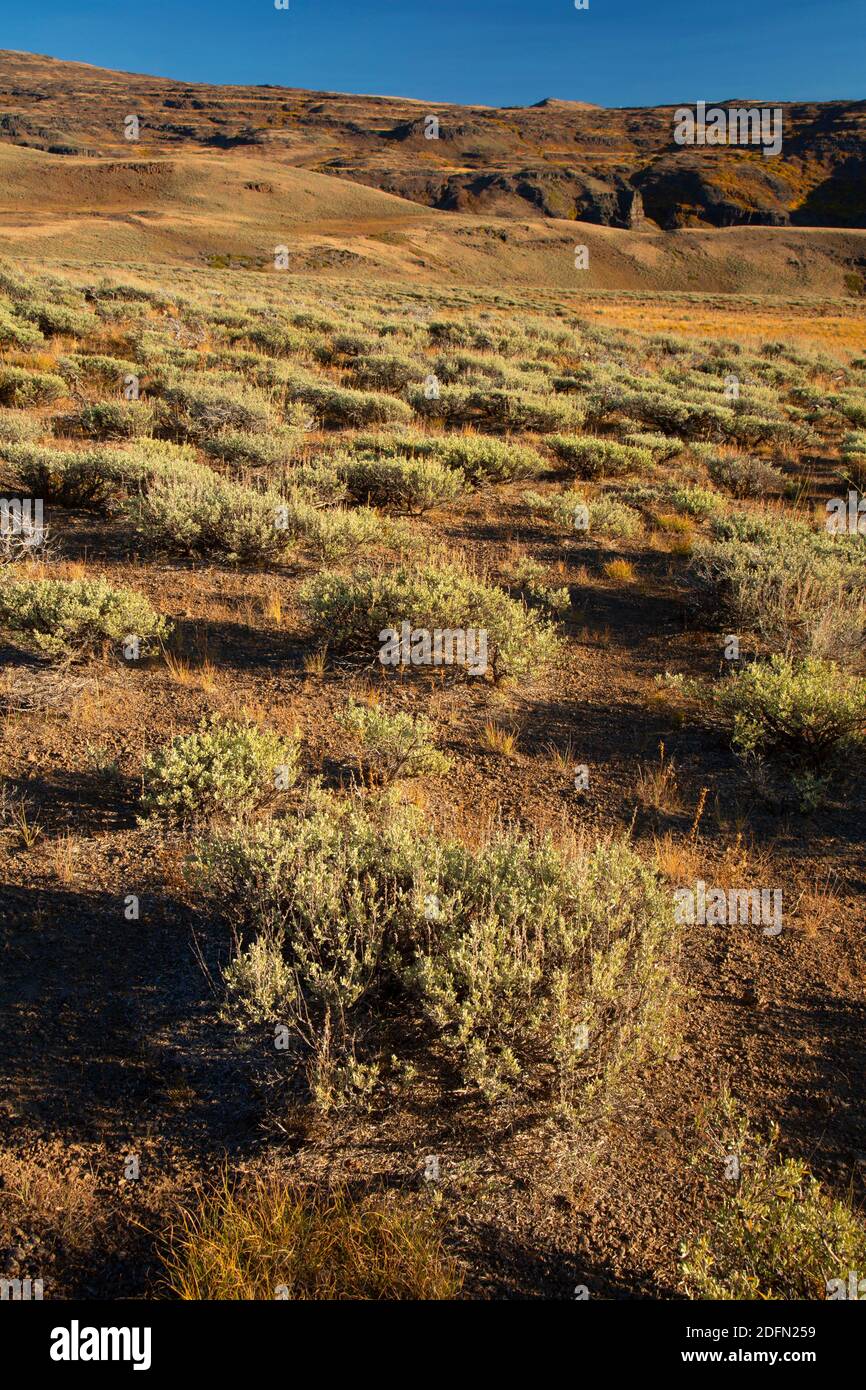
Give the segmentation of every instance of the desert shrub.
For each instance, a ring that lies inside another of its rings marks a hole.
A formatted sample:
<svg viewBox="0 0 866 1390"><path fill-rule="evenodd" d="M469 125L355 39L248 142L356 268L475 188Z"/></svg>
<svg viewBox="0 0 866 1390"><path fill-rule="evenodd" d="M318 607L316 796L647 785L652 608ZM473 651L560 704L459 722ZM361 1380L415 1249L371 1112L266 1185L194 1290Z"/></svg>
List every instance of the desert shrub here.
<svg viewBox="0 0 866 1390"><path fill-rule="evenodd" d="M148 544L183 553L219 555L231 562L258 562L283 559L292 548L293 537L285 521L283 497L273 492L260 492L219 477L205 468L192 467L180 473L166 469L154 476L144 495L133 497L126 506L138 532Z"/></svg>
<svg viewBox="0 0 866 1390"><path fill-rule="evenodd" d="M0 623L14 637L52 658L86 657L105 642L119 643L131 635L137 637L143 649L167 635L170 626L152 607L144 596L134 591L114 588L104 580L13 580L5 578L0 583Z"/></svg>
<svg viewBox="0 0 866 1390"><path fill-rule="evenodd" d="M856 487L861 489L866 488L866 431L856 431L848 434L843 438L841 449L843 466L846 476Z"/></svg>
<svg viewBox="0 0 866 1390"><path fill-rule="evenodd" d="M655 462L660 463L667 462L681 453L686 446L684 442L668 435L642 432L635 432L625 434L625 443L632 447L648 450Z"/></svg>
<svg viewBox="0 0 866 1390"><path fill-rule="evenodd" d="M567 586L554 587L545 583L546 573L544 566L527 556L519 561L514 573L514 583L518 587L525 602L532 607L538 608L554 616L560 617L567 612L571 605L570 591Z"/></svg>
<svg viewBox="0 0 866 1390"><path fill-rule="evenodd" d="M713 482L725 488L737 498L761 497L784 490L786 483L785 475L781 471L762 460L752 457L719 454L707 461L708 471Z"/></svg>
<svg viewBox="0 0 866 1390"><path fill-rule="evenodd" d="M438 356L433 364L432 373L439 382L449 384L458 382L480 384L491 381L499 385L505 384L509 369L501 358L493 358L477 353L452 351ZM426 376L430 369L425 361L424 371L416 374L416 378Z"/></svg>
<svg viewBox="0 0 866 1390"><path fill-rule="evenodd" d="M432 636L436 630L486 633L486 658L480 658L496 679L508 673L519 677L541 667L553 654L556 645L552 630L508 595L453 564L412 568L405 567L380 573L361 572L348 576L331 571L314 576L301 587L300 602L315 635L336 648L374 656L385 640L379 634L386 630L400 633L403 622ZM450 664L447 648L443 647L442 664Z"/></svg>
<svg viewBox="0 0 866 1390"><path fill-rule="evenodd" d="M435 748L433 725L422 716L414 717L404 710L391 714L376 705L350 703L337 717L339 725L348 734L356 752L359 767L369 780L387 784L398 778L443 773L450 767L449 759Z"/></svg>
<svg viewBox="0 0 866 1390"><path fill-rule="evenodd" d="M803 653L854 664L860 659L866 627L866 543L861 536L833 536L812 530L807 524L783 518L774 519L732 514L713 519L714 540L701 540L696 545L690 573L702 602L710 602L718 613L731 621L732 630L753 632L768 648L790 654Z"/></svg>
<svg viewBox="0 0 866 1390"><path fill-rule="evenodd" d="M366 501L413 515L419 515L433 507L454 500L462 491L464 479L460 470L443 465L434 458L368 458L355 456L337 460L334 467L344 482L350 496L357 501Z"/></svg>
<svg viewBox="0 0 866 1390"><path fill-rule="evenodd" d="M85 337L99 326L95 316L83 309L55 302L29 300L20 306L18 313L35 323L41 332L46 335L64 335L80 338Z"/></svg>
<svg viewBox="0 0 866 1390"><path fill-rule="evenodd" d="M227 984L244 987L240 999L229 992L228 1007L236 1009L238 1020L272 1017L284 1024L305 1067L310 1093L321 1110L337 1109L365 1098L377 1083L380 1067L375 1048L367 1045L371 1004L383 982L386 944L407 911L404 899L411 891L411 873L417 851L417 822L407 809L376 820L348 801L341 803L314 793L304 814L235 831L200 844L188 870L192 883L231 927L243 960L252 943L264 940L266 950L281 952L288 968L287 989L277 1003L272 1000L279 969L272 964L265 970L266 995L249 994L257 982L250 978L249 963Z"/></svg>
<svg viewBox="0 0 866 1390"><path fill-rule="evenodd" d="M704 690L713 710L730 729L733 747L747 758L778 765L789 779L807 810L817 803L848 757L860 757L866 730L866 680L845 673L833 663L809 657L797 664L777 654L767 662L755 662L739 673L732 673Z"/></svg>
<svg viewBox="0 0 866 1390"><path fill-rule="evenodd" d="M13 464L24 485L35 495L62 506L79 507L102 506L133 470L133 462L117 458L116 452L105 450L70 451L25 444L4 447L2 456Z"/></svg>
<svg viewBox="0 0 866 1390"><path fill-rule="evenodd" d="M354 331L346 331L334 335L330 342L321 344L314 355L323 363L352 362L365 354L374 354L377 345L374 337L370 333Z"/></svg>
<svg viewBox="0 0 866 1390"><path fill-rule="evenodd" d="M473 425L495 431L527 431L545 434L560 430L579 427L584 417L583 407L573 399L537 396L524 391L459 385L440 387L438 395L428 395L426 387L410 386L405 395L419 418L439 421L451 426Z"/></svg>
<svg viewBox="0 0 866 1390"><path fill-rule="evenodd" d="M808 426L794 420L769 419L763 416L735 413L733 421L728 428L727 433L732 442L745 447L753 447L763 443L771 443L781 446L791 445L805 447L815 442L816 436Z"/></svg>
<svg viewBox="0 0 866 1390"><path fill-rule="evenodd" d="M465 1081L474 1082L489 1100L498 1099L542 1055L553 1065L560 1102L571 1105L577 1093L612 1087L626 1070L653 1053L665 1034L669 1001L670 907L653 874L625 843L604 846L569 862L546 841L536 845L507 833L474 854L457 845L446 846L437 875L431 926L405 976L429 1018L458 1053Z"/></svg>
<svg viewBox="0 0 866 1390"><path fill-rule="evenodd" d="M272 413L266 400L243 384L231 379L217 383L204 378L163 386L160 407L160 427L177 438L196 442L225 430L240 431L252 434L264 434L272 428Z"/></svg>
<svg viewBox="0 0 866 1390"><path fill-rule="evenodd" d="M728 407L715 404L707 400L697 401L687 399L682 390L667 382L634 379L633 384L607 384L592 394L590 406L591 419L601 420L616 412L624 413L661 432L688 440L706 438L719 433L726 437L734 425L734 412Z"/></svg>
<svg viewBox="0 0 866 1390"><path fill-rule="evenodd" d="M6 410L0 409L0 445L24 443L34 440L42 434L44 428L43 423L39 418L13 410Z"/></svg>
<svg viewBox="0 0 866 1390"><path fill-rule="evenodd" d="M588 436L569 436L555 435L547 441L558 460L579 477L588 479L603 476L619 476L630 473L649 470L652 464L652 454L648 449L632 446L603 438Z"/></svg>
<svg viewBox="0 0 866 1390"><path fill-rule="evenodd" d="M704 520L724 510L726 505L724 498L712 490L694 485L673 486L668 489L666 495L670 505L677 511L696 520Z"/></svg>
<svg viewBox="0 0 866 1390"><path fill-rule="evenodd" d="M0 404L20 409L24 409L51 403L67 394L68 388L62 377L54 373L30 370L18 367L0 365Z"/></svg>
<svg viewBox="0 0 866 1390"><path fill-rule="evenodd" d="M123 448L107 447L76 451L24 444L0 446L0 455L13 464L19 476L34 494L63 506L100 507L146 487L161 471L170 470L176 475L193 476L203 472L196 463L194 451L185 446L143 438Z"/></svg>
<svg viewBox="0 0 866 1390"><path fill-rule="evenodd" d="M847 1203L833 1198L814 1177L802 1161L778 1156L776 1129L765 1140L752 1132L742 1112L725 1097L701 1158L703 1171L716 1190L724 1186L717 1202L707 1207L699 1236L681 1248L682 1274L685 1291L690 1298L718 1300L823 1300L829 1297L847 1296L850 1271L862 1271L866 1262L866 1227ZM737 1178L725 1178L733 1154L737 1160Z"/></svg>
<svg viewBox="0 0 866 1390"><path fill-rule="evenodd" d="M437 459L447 467L460 470L473 485L478 486L484 483L513 481L537 476L544 468L544 462L536 450L527 445L470 435L436 438L431 449Z"/></svg>
<svg viewBox="0 0 866 1390"><path fill-rule="evenodd" d="M280 475L280 483L292 499L299 498L316 507L333 507L345 502L348 497L348 489L345 481L336 470L331 459L324 457L309 462L295 463Z"/></svg>
<svg viewBox="0 0 866 1390"><path fill-rule="evenodd" d="M372 424L407 421L411 418L411 411L404 401L389 395L375 392L354 390L325 383L314 383L297 388L297 398L305 402L326 427L364 427Z"/></svg>
<svg viewBox="0 0 866 1390"><path fill-rule="evenodd" d="M364 1095L375 1085L385 1038L382 1002L391 1016L397 1002L456 1058L465 1081L492 1102L523 1085L568 1109L608 1096L638 1066L664 1047L670 1022L673 905L652 872L625 842L572 854L501 831L479 850L439 840L422 826L419 814L392 801L364 806L315 794L302 814L212 839L199 847L189 871L193 882L233 927L242 946L261 937L282 948L292 981L274 1016L286 1024L305 1056L312 1095L326 1109Z"/></svg>
<svg viewBox="0 0 866 1390"><path fill-rule="evenodd" d="M105 355L76 353L69 356L60 358L58 364L58 372L69 382L93 381L106 388L114 387L119 390L123 385L126 376L138 374L140 370L134 362Z"/></svg>
<svg viewBox="0 0 866 1390"><path fill-rule="evenodd" d="M839 413L845 419L858 428L866 427L866 394L857 394L848 392L830 397L830 401Z"/></svg>
<svg viewBox="0 0 866 1390"><path fill-rule="evenodd" d="M228 430L216 435L199 438L197 442L203 451L211 457L218 459L235 469L264 468L270 470L280 470L290 466L300 439L300 432L280 427L266 434L256 433L244 430Z"/></svg>
<svg viewBox="0 0 866 1390"><path fill-rule="evenodd" d="M570 490L565 492L540 494L533 490L522 493L522 500L532 513L547 518L560 527L579 530L584 532L589 529L589 515L587 503L579 493Z"/></svg>
<svg viewBox="0 0 866 1390"><path fill-rule="evenodd" d="M460 471L472 486L480 486L486 483L510 481L533 477L545 470L545 462L534 448L520 443L472 434L428 435L414 431L405 431L389 436L370 434L356 436L351 446L355 454L380 456L386 451L388 457L413 457L432 458L447 467Z"/></svg>
<svg viewBox="0 0 866 1390"><path fill-rule="evenodd" d="M270 1300L283 1297L294 1301L383 1300L446 1300L458 1297L462 1279L454 1262L446 1254L431 1211L392 1196L352 1196L343 1188L304 1188L276 1173L258 1176L233 1189L227 1183L213 1192L200 1194L196 1208L182 1212L165 1257L170 1295L185 1300Z"/></svg>
<svg viewBox="0 0 866 1390"><path fill-rule="evenodd" d="M643 529L642 519L638 511L614 497L601 495L591 500L588 506L588 530L590 534L612 539L633 539L640 535Z"/></svg>
<svg viewBox="0 0 866 1390"><path fill-rule="evenodd" d="M4 305L0 303L0 347L7 348L28 349L37 348L43 345L45 341L43 335L34 324L19 317Z"/></svg>
<svg viewBox="0 0 866 1390"><path fill-rule="evenodd" d="M411 382L423 379L428 373L428 368L425 362L405 356L378 354L360 355L353 363L353 370L356 382L360 387L381 391L401 391Z"/></svg>
<svg viewBox="0 0 866 1390"><path fill-rule="evenodd" d="M427 324L427 331L431 342L437 345L460 346L470 346L472 339L471 330L468 325L457 321L435 320Z"/></svg>
<svg viewBox="0 0 866 1390"><path fill-rule="evenodd" d="M325 561L332 562L380 548L402 551L410 548L415 542L403 524L364 506L349 510L340 507L324 508L297 495L282 503L280 524L288 540L300 542Z"/></svg>
<svg viewBox="0 0 866 1390"><path fill-rule="evenodd" d="M227 335L230 342L247 341L263 352L274 357L284 357L293 355L302 351L305 345L304 335L294 331L286 325L251 319L243 322L240 326Z"/></svg>
<svg viewBox="0 0 866 1390"><path fill-rule="evenodd" d="M149 434L153 423L153 407L148 401L117 401L97 402L83 405L76 411L66 416L58 417L54 425L72 433L79 433L87 437L99 440L115 440L132 439Z"/></svg>
<svg viewBox="0 0 866 1390"><path fill-rule="evenodd" d="M299 753L297 735L290 740L250 723L239 723L214 716L204 719L194 732L176 737L170 746L149 755L143 764L143 818L173 824L189 824L218 815L234 817L258 810L294 784L298 775Z"/></svg>

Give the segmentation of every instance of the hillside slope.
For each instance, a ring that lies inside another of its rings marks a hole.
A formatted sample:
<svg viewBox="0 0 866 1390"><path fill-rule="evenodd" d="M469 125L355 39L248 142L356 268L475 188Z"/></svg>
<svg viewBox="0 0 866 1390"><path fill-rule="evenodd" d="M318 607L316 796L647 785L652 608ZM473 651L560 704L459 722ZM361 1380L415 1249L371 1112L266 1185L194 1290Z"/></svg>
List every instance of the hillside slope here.
<svg viewBox="0 0 866 1390"><path fill-rule="evenodd" d="M432 208L501 217L541 216L639 229L647 219L664 228L749 225L866 227L866 102L778 103L783 109L784 139L781 155L766 160L758 149L678 147L673 141L674 107L605 109L580 102L546 99L530 107L496 108L420 102L413 99L315 92L271 86L218 86L121 73L35 55L0 51L0 141L69 156L85 156L227 151L309 169L369 185ZM134 147L124 139L124 120L132 113L140 119L140 141ZM438 118L438 139L428 139L427 116Z"/></svg>

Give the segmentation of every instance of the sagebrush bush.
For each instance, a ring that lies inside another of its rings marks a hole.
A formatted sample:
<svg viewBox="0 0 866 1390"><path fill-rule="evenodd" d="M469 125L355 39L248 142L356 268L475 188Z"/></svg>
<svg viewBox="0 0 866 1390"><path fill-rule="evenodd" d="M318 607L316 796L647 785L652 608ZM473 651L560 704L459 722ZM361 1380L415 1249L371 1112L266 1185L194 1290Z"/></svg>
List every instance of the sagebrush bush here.
<svg viewBox="0 0 866 1390"><path fill-rule="evenodd" d="M335 470L345 483L349 494L355 501L365 501L411 515L420 515L431 508L453 500L460 495L465 481L460 470L443 465L434 458L368 458L356 456L335 460Z"/></svg>
<svg viewBox="0 0 866 1390"><path fill-rule="evenodd" d="M459 473L473 486L481 486L486 483L510 481L533 477L544 470L545 462L534 448L516 442L469 433L465 434L428 435L411 430L391 435L361 434L352 443L353 450L363 456L388 457L430 458Z"/></svg>
<svg viewBox="0 0 866 1390"><path fill-rule="evenodd" d="M866 431L855 431L844 435L841 448L843 469L848 480L861 490L866 488Z"/></svg>
<svg viewBox="0 0 866 1390"><path fill-rule="evenodd" d="M31 441L39 437L43 430L43 423L39 418L10 409L0 409L0 443L7 444L13 444Z"/></svg>
<svg viewBox="0 0 866 1390"><path fill-rule="evenodd" d="M440 840L422 825L418 812L392 801L363 805L315 794L299 816L240 830L202 844L190 869L191 879L232 926L244 948L259 937L282 946L292 983L273 1014L289 1026L306 1061L310 1091L326 1109L364 1096L377 1084L386 1022L400 997L409 1017L425 1027L429 1047L439 1043L455 1056L465 1082L492 1103L519 1085L541 1090L565 1111L612 1092L635 1066L662 1050L669 1032L671 1003L672 903L652 872L625 843L600 846L590 853L567 855L550 845L501 831L479 850Z"/></svg>
<svg viewBox="0 0 866 1390"><path fill-rule="evenodd" d="M673 509L697 520L704 520L725 510L726 504L724 498L712 490L694 485L673 486L666 490L666 497Z"/></svg>
<svg viewBox="0 0 866 1390"><path fill-rule="evenodd" d="M46 335L65 335L77 338L84 338L98 327L98 319L82 307L45 300L36 300L28 299L19 308L18 312L36 324L41 332Z"/></svg>
<svg viewBox="0 0 866 1390"><path fill-rule="evenodd" d="M58 372L68 381L77 385L83 382L93 382L105 388L121 390L127 375L139 375L139 369L134 362L106 355L77 352L59 359Z"/></svg>
<svg viewBox="0 0 866 1390"><path fill-rule="evenodd" d="M776 654L767 662L754 662L739 673L733 673L705 689L705 698L730 728L733 747L745 756L780 764L789 776L804 805L816 804L827 785L833 780L846 757L860 757L866 735L866 680L846 673L833 663L809 657L798 663Z"/></svg>
<svg viewBox="0 0 866 1390"><path fill-rule="evenodd" d="M387 784L398 778L442 773L448 770L451 761L435 747L433 725L428 719L401 711L389 713L376 705L357 704L353 702L337 714L338 723L348 735L360 768L371 781Z"/></svg>
<svg viewBox="0 0 866 1390"><path fill-rule="evenodd" d="M15 638L24 642L49 657L84 658L106 642L121 643L129 636L138 637L142 650L167 636L170 624L153 609L144 595L131 590L114 588L103 579L83 580L40 579L16 580L4 576L0 584L0 624Z"/></svg>
<svg viewBox="0 0 866 1390"><path fill-rule="evenodd" d="M221 460L234 469L244 470L261 468L277 472L290 467L303 434L299 429L280 426L265 434L254 433L247 430L226 430L216 435L197 438L197 442L203 451L211 457Z"/></svg>
<svg viewBox="0 0 866 1390"><path fill-rule="evenodd" d="M527 556L517 563L514 573L514 582L520 589L522 595L527 603L555 616L561 616L568 611L571 601L569 588L565 585L556 588L545 582L547 572L544 566Z"/></svg>
<svg viewBox="0 0 866 1390"><path fill-rule="evenodd" d="M19 367L0 365L0 405L23 409L50 403L67 395L69 387L60 375L54 373L31 370Z"/></svg>
<svg viewBox="0 0 866 1390"><path fill-rule="evenodd" d="M141 400L135 401L118 400L98 402L84 405L69 415L56 418L55 429L59 427L67 432L79 434L98 440L116 440L135 439L150 433L153 422L153 407L149 402Z"/></svg>
<svg viewBox="0 0 866 1390"><path fill-rule="evenodd" d="M336 386L327 382L314 382L297 388L296 397L308 405L317 418L327 427L364 427L373 424L406 421L411 420L412 412L405 402L397 398L383 393L355 390Z"/></svg>
<svg viewBox="0 0 866 1390"><path fill-rule="evenodd" d="M309 500L308 496L296 495L284 502L280 507L281 523L289 540L303 545L320 558L330 563L362 553L366 555L375 549L387 549L401 552L410 549L416 541L403 524L366 507L347 509L338 506L323 508L319 499Z"/></svg>
<svg viewBox="0 0 866 1390"><path fill-rule="evenodd" d="M707 467L712 481L724 488L738 498L758 498L783 491L786 485L785 476L780 470L760 459L734 454L718 454L707 460Z"/></svg>
<svg viewBox="0 0 866 1390"><path fill-rule="evenodd" d="M854 665L861 661L866 628L866 538L855 536L833 536L788 518L754 517L750 514L731 514L712 521L714 540L702 540L696 545L690 572L703 603L709 602L734 630L754 633L767 648L790 655L812 655Z"/></svg>
<svg viewBox="0 0 866 1390"><path fill-rule="evenodd" d="M46 341L37 326L21 318L9 307L0 302L0 347L22 349L39 348Z"/></svg>
<svg viewBox="0 0 866 1390"><path fill-rule="evenodd" d="M471 425L496 432L525 431L546 434L559 430L580 428L584 417L582 407L570 397L559 398L534 395L524 391L492 387L441 386L436 395L428 395L426 386L410 386L405 394L419 418L434 420L453 426Z"/></svg>
<svg viewBox="0 0 866 1390"><path fill-rule="evenodd" d="M284 499L276 492L261 492L220 477L206 468L193 465L181 472L165 468L152 477L145 493L130 500L127 505L129 514L138 532L148 544L184 553L218 555L230 562L255 563L284 560L294 546L294 539L286 521Z"/></svg>
<svg viewBox="0 0 866 1390"><path fill-rule="evenodd" d="M144 761L142 812L145 819L177 824L189 824L218 815L233 817L260 809L295 784L298 775L299 749L297 735L290 740L250 723L241 723L212 716L204 719L194 732L176 737L170 746L150 754Z"/></svg>
<svg viewBox="0 0 866 1390"><path fill-rule="evenodd" d="M381 632L387 629L400 631L404 621L425 632L474 629L486 633L487 665L495 680L506 674L521 676L539 670L555 652L554 632L518 601L453 564L413 568L404 567L379 573L360 572L350 576L326 571L305 582L298 598L315 635L335 648L373 657L382 646Z"/></svg>
<svg viewBox="0 0 866 1390"><path fill-rule="evenodd" d="M182 1211L164 1256L171 1296L189 1300L395 1301L451 1300L459 1296L462 1280L455 1262L446 1254L434 1219L428 1208L394 1195L352 1195L344 1188L306 1188L278 1173L261 1175L232 1188L226 1180L218 1189L199 1193L195 1207Z"/></svg>
<svg viewBox="0 0 866 1390"><path fill-rule="evenodd" d="M121 498L137 488L145 486L160 468L172 464L181 468L185 460L169 460L156 453L148 454L139 449L93 448L76 451L20 444L0 448L0 454L14 465L18 476L34 495L62 506L100 508L113 499Z"/></svg>
<svg viewBox="0 0 866 1390"><path fill-rule="evenodd" d="M719 1194L717 1202L706 1209L700 1234L681 1248L681 1270L685 1292L692 1298L718 1300L824 1300L830 1297L849 1296L849 1278L852 1271L860 1278L866 1263L866 1225L847 1203L831 1197L800 1159L782 1158L777 1151L777 1129L765 1140L752 1132L741 1110L725 1094L700 1159L704 1174ZM736 1177L729 1176L731 1155L737 1157Z"/></svg>
<svg viewBox="0 0 866 1390"><path fill-rule="evenodd" d="M363 354L356 357L353 363L353 372L358 386L375 390L390 392L403 390L410 382L422 380L428 373L428 368L424 361L394 354Z"/></svg>
<svg viewBox="0 0 866 1390"><path fill-rule="evenodd" d="M577 490L563 493L541 495L534 492L524 493L524 500L532 511L549 517L559 525L593 537L616 539L633 539L643 532L643 522L639 511L611 495L600 494L588 502Z"/></svg>
<svg viewBox="0 0 866 1390"><path fill-rule="evenodd" d="M657 434L638 431L625 434L625 443L630 446L649 451L654 461L660 463L671 460L684 450L686 446L685 442L673 437L662 434Z"/></svg>
<svg viewBox="0 0 866 1390"><path fill-rule="evenodd" d="M649 449L634 446L601 437L556 435L548 439L548 444L561 463L580 478L591 479L603 476L614 477L639 471L648 472L652 464L652 454Z"/></svg>
<svg viewBox="0 0 866 1390"><path fill-rule="evenodd" d="M205 374L180 383L171 383L163 387L160 405L160 427L176 438L196 442L225 429L259 435L268 432L273 422L272 412L267 399L242 383L231 379L218 383Z"/></svg>

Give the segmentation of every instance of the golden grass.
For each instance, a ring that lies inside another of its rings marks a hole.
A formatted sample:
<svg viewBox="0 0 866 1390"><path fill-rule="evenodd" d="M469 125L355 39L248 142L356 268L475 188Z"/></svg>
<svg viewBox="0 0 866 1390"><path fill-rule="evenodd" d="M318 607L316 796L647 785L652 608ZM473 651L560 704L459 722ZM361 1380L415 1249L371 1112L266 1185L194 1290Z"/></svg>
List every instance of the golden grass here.
<svg viewBox="0 0 866 1390"><path fill-rule="evenodd" d="M636 576L634 567L632 563L623 559L615 559L604 564L604 573L613 583L625 585L634 582Z"/></svg>
<svg viewBox="0 0 866 1390"><path fill-rule="evenodd" d="M663 742L659 746L659 755L658 762L654 764L642 764L638 769L635 786L635 793L638 804L647 809L668 813L679 811L682 807L682 800L678 783L678 770L674 760L666 756L665 746Z"/></svg>
<svg viewBox="0 0 866 1390"><path fill-rule="evenodd" d="M661 513L656 515L655 520L657 527L664 532L677 536L689 536L695 531L695 524L692 518L676 513Z"/></svg>
<svg viewBox="0 0 866 1390"><path fill-rule="evenodd" d="M458 1297L462 1280L456 1265L446 1252L430 1212L403 1199L372 1196L355 1199L341 1186L327 1190L308 1188L267 1173L233 1188L226 1177L213 1192L198 1191L196 1205L181 1212L164 1255L169 1295L182 1300L264 1300L283 1299L312 1301L373 1300L443 1300Z"/></svg>
<svg viewBox="0 0 866 1390"><path fill-rule="evenodd" d="M305 655L303 659L303 669L308 676L320 678L324 676L327 666L327 645L314 652Z"/></svg>
<svg viewBox="0 0 866 1390"><path fill-rule="evenodd" d="M489 719L484 725L479 740L481 748L488 752L507 758L513 758L517 752L517 735L512 731L506 729Z"/></svg>
<svg viewBox="0 0 866 1390"><path fill-rule="evenodd" d="M669 831L662 836L653 838L653 854L660 871L670 882L681 884L694 881L701 867L702 854L691 839L677 838Z"/></svg>
<svg viewBox="0 0 866 1390"><path fill-rule="evenodd" d="M571 739L568 740L564 748L558 747L553 741L545 745L544 749L555 772L564 775L570 775L575 762L575 756Z"/></svg>
<svg viewBox="0 0 866 1390"><path fill-rule="evenodd" d="M217 671L213 664L207 659L197 666L165 650L164 657L166 667L174 683L184 688L199 689L207 693L213 693L217 687Z"/></svg>

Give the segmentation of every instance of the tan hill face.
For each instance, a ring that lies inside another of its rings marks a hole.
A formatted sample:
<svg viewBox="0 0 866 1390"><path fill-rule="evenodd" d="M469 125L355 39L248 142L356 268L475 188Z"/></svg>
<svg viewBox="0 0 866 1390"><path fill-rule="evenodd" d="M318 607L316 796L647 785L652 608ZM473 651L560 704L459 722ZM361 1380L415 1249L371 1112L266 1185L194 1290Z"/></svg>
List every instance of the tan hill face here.
<svg viewBox="0 0 866 1390"><path fill-rule="evenodd" d="M781 154L768 159L756 148L678 146L673 139L675 107L610 109L549 97L530 107L496 108L429 103L404 98L344 95L275 87L222 87L128 74L21 53L0 52L0 141L72 157L122 157L227 151L351 180L434 209L501 217L542 216L638 229L649 219L661 228L753 225L866 227L866 102L781 103L784 136ZM124 139L124 121L132 114L140 120L140 138L135 144ZM438 138L429 138L429 116L438 119Z"/></svg>

